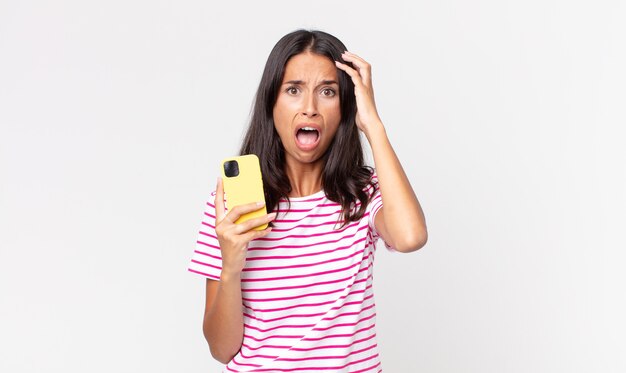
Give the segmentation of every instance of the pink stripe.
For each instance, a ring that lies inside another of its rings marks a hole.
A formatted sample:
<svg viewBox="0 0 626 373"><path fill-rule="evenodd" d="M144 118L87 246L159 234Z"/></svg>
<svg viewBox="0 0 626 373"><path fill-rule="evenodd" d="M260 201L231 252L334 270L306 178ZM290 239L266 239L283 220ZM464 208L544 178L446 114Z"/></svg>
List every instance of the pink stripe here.
<svg viewBox="0 0 626 373"><path fill-rule="evenodd" d="M248 305L244 304L244 307L251 310L255 312L271 312L282 311L296 308L305 307L318 306L330 304L334 303L340 299L345 299L353 295L362 294L366 292L367 290L371 288L371 284L363 290L358 290L352 291L346 295L340 297L340 298L332 300L328 302L314 303L301 304L285 307L273 309L259 309L253 308Z"/></svg>
<svg viewBox="0 0 626 373"><path fill-rule="evenodd" d="M259 332L264 333L271 331L276 330L283 328L310 328L315 326L315 324L289 325L281 325L273 327L266 329L262 329L259 327L254 326L244 323L244 326L249 329L256 330ZM321 320L328 321L332 321L337 319L341 317L359 315L365 311L371 309L375 306L373 304L369 306L358 312L343 313L334 317L328 317ZM350 323L336 324L324 329L316 328L311 330L328 330L336 327L351 326L357 325L362 322L370 319L375 317L376 313L373 314L355 323Z"/></svg>
<svg viewBox="0 0 626 373"><path fill-rule="evenodd" d="M222 269L222 267L213 265L199 261L198 260L192 259L191 262L202 265L213 268L217 269L221 271Z"/></svg>
<svg viewBox="0 0 626 373"><path fill-rule="evenodd" d="M294 314L282 317L266 320L261 319L257 317L253 316L249 314L244 311L243 316L255 320L259 322L268 323L274 322L291 318L298 318L315 317L323 315L327 313L325 312L310 314Z"/></svg>
<svg viewBox="0 0 626 373"><path fill-rule="evenodd" d="M322 251L315 252L307 254L302 254L290 256L264 256L249 258L245 259L248 261L262 260L283 259L297 259L306 257L310 257L322 255L344 250L350 248L354 245L365 239L369 238L365 237L346 246L340 246L330 250ZM337 241L332 241L333 244L344 239L354 237L353 235L348 235L338 239ZM316 243L304 247L309 247L316 246L324 243ZM367 229L367 226L363 227Z"/></svg>
<svg viewBox="0 0 626 373"><path fill-rule="evenodd" d="M375 307L375 304L371 304L368 306L363 308L357 312L346 312L338 314L332 317L326 317L321 320L325 321L332 321L337 319L341 317L352 316L357 316L364 312L369 310Z"/></svg>
<svg viewBox="0 0 626 373"><path fill-rule="evenodd" d="M203 220L202 225L204 225L211 228L213 230L215 230L215 226L210 224L210 223L204 221Z"/></svg>
<svg viewBox="0 0 626 373"><path fill-rule="evenodd" d="M345 290L345 288L335 290L326 292L312 293L301 295L289 297L274 298L266 299L258 299L246 298L242 298L243 301L250 302L270 302L290 300L304 298L314 296L333 294L341 292Z"/></svg>
<svg viewBox="0 0 626 373"><path fill-rule="evenodd" d="M332 356L320 356L316 357L296 358L281 358L275 359L281 361L299 361L297 362L303 361L318 360L341 359L345 359L350 356L354 355L371 350L377 347L377 344L374 344L367 347L358 350L352 351L346 355Z"/></svg>
<svg viewBox="0 0 626 373"><path fill-rule="evenodd" d="M206 273L202 272L189 268L188 267L188 271L205 276L219 281L220 279L220 277Z"/></svg>
<svg viewBox="0 0 626 373"><path fill-rule="evenodd" d="M294 336L292 335L274 335L268 336L264 338L256 338L250 335L244 333L244 340L246 338L259 342L274 338L285 338L302 339L303 335L299 335Z"/></svg>
<svg viewBox="0 0 626 373"><path fill-rule="evenodd" d="M349 276L344 278L336 280L321 282L296 286L279 287L271 288L252 289L250 288L242 288L242 292L257 292L272 291L283 290L298 289L317 286L321 285L325 285L339 283L348 280L355 276ZM367 268L363 268L356 274L367 270Z"/></svg>
<svg viewBox="0 0 626 373"><path fill-rule="evenodd" d="M347 348L354 345L367 341L376 337L376 334L373 334L368 337L357 340L349 344L341 345L330 345L318 346L310 348L293 348L290 350L297 351L312 351L325 349L342 348Z"/></svg>
<svg viewBox="0 0 626 373"><path fill-rule="evenodd" d="M368 226L366 225L357 230L354 234L349 234L340 237L334 240L315 242L310 244L304 245L281 245L262 247L249 247L247 251L270 251L274 249L299 249L308 248L316 246L320 246L325 245L331 243L337 243L347 238L351 238L355 237L357 233L368 228ZM267 256L263 256L251 258L248 258L248 260L261 260L270 258L273 259L287 259L319 255L323 253L327 253L350 247L363 239L352 242L349 246L337 247L331 250L320 252L316 252L309 254L302 254L291 256L275 256L271 257Z"/></svg>
<svg viewBox="0 0 626 373"><path fill-rule="evenodd" d="M319 341L326 340L334 338L347 338L354 337L361 333L367 332L376 327L373 323L372 325L358 329L354 333L348 334L334 334L328 335L318 338L303 338L302 341ZM266 345L254 348L246 344L244 345L251 350L258 350L262 348L288 348L288 346L280 346ZM260 340L245 334L244 333L244 337L257 341ZM300 338L295 336L276 336L274 337L289 338ZM310 349L308 350L316 349L318 347ZM377 334L373 334L374 337ZM273 337L268 337L268 339ZM365 339L372 338L369 337ZM301 350L306 350L305 348ZM246 341L246 339L243 340Z"/></svg>
<svg viewBox="0 0 626 373"><path fill-rule="evenodd" d="M351 258L359 255L363 253L365 249L363 249L346 256L339 258L331 259L319 262L310 263L304 264L295 264L286 266L270 267L265 267L243 268L242 272L271 271L284 269L303 268L314 267L320 265L337 262ZM363 239L358 240L350 245L346 246L339 247L336 251L340 251L342 249L347 249L360 242L365 241L365 238L361 238Z"/></svg>
<svg viewBox="0 0 626 373"><path fill-rule="evenodd" d="M283 232L299 228L309 228L318 227L324 225L337 224L341 224L345 221L341 220L337 220L339 221L329 221L318 224L302 224L298 225L288 228L276 228L272 229L272 232ZM363 218L369 216L369 212L366 212L363 216Z"/></svg>
<svg viewBox="0 0 626 373"><path fill-rule="evenodd" d="M213 235L214 234L207 233L203 231L200 231L199 234L210 237L216 240L218 240L217 236Z"/></svg>
<svg viewBox="0 0 626 373"><path fill-rule="evenodd" d="M331 221L325 222L318 224L307 224L297 225L290 228L276 228L272 229L272 232L284 232L299 228L312 228L319 227L324 225L337 224L342 224L344 220L339 220L341 221Z"/></svg>
<svg viewBox="0 0 626 373"><path fill-rule="evenodd" d="M326 313L304 314L293 314L285 316L272 319L264 320L257 317L252 316L249 314L244 312L243 315L251 319L257 320L257 321L265 323L270 323L290 318L297 318L314 317L323 315ZM360 305L365 303L365 302L373 297L373 293L359 301L347 302L341 305L333 307L329 311L337 310L351 305ZM370 306L375 307L375 303Z"/></svg>
<svg viewBox="0 0 626 373"><path fill-rule="evenodd" d="M321 341L326 339L335 338L340 338L351 337L355 336L360 333L368 331L374 328L375 328L375 323L371 325L367 326L357 330L353 333L349 334L339 334L327 335L322 337L316 338L304 338L301 340L306 341Z"/></svg>
<svg viewBox="0 0 626 373"><path fill-rule="evenodd" d="M359 255L363 253L364 249L347 256L339 258L318 262L305 264L284 266L266 267L244 268L241 272L251 272L262 271L279 270L312 267L325 264L337 262L349 259ZM359 242L365 241L366 238L363 238L348 246L343 247L347 248Z"/></svg>
<svg viewBox="0 0 626 373"><path fill-rule="evenodd" d="M372 314L372 315L365 318L361 319L357 322L353 323L350 323L336 324L329 327L321 328L315 328L312 330L319 331L325 331L339 327L350 326L355 326L362 322L367 321L376 317L376 313Z"/></svg>
<svg viewBox="0 0 626 373"><path fill-rule="evenodd" d="M372 209L372 216L375 217L378 212L382 207L383 209L383 205L381 204L378 205Z"/></svg>
<svg viewBox="0 0 626 373"><path fill-rule="evenodd" d="M345 271L353 268L362 264L363 263L355 263L347 267L333 270L314 273L308 274L289 276L285 276L264 278L249 278L241 279L241 282L255 282L274 281L288 279L293 279L311 277L329 274Z"/></svg>
<svg viewBox="0 0 626 373"><path fill-rule="evenodd" d="M262 345L258 347L253 347L245 343L242 343L242 346L247 348L248 350L253 351L259 350L264 348L279 349L290 349L294 351L314 351L327 349L340 348L347 348L372 339L377 337L375 333L370 336L353 341L349 344L341 345L329 345L317 346L309 348L289 348L292 346L272 345ZM334 338L341 337L343 338L348 337L353 337L362 332L370 330L375 326L373 324L372 326L358 330L358 331L351 335L343 335L327 336L326 340L330 337ZM265 355L250 356L253 357L260 357Z"/></svg>
<svg viewBox="0 0 626 373"><path fill-rule="evenodd" d="M348 235L335 240L323 241L314 243L306 245L282 245L263 247L252 247L248 248L248 251L267 251L277 249L284 249L282 248L291 249L299 249L312 247L332 243L336 243L340 241L345 238L349 238L354 236ZM364 240L366 238L363 238L356 241L351 244L352 245L356 244L356 243Z"/></svg>
<svg viewBox="0 0 626 373"><path fill-rule="evenodd" d="M331 234L343 233L347 229L357 226L360 222L354 222L354 223L347 225L343 228L341 230L337 230L332 232L327 232L312 234L292 235L288 235L280 237L272 238L268 237L264 237L256 239L255 241L274 241L286 239L291 238L306 238L326 235Z"/></svg>
<svg viewBox="0 0 626 373"><path fill-rule="evenodd" d="M283 209L276 209L272 211L277 213L282 212L299 213L304 212L309 212L314 209L318 207L316 205L315 207L308 209L291 209L287 210Z"/></svg>
<svg viewBox="0 0 626 373"><path fill-rule="evenodd" d="M378 207L383 204L382 197L381 195L376 195L378 196L374 197L371 203L371 210L377 207Z"/></svg>
<svg viewBox="0 0 626 373"><path fill-rule="evenodd" d="M373 219L374 215L375 216L379 209L383 207L383 203L382 202L380 203L375 203L371 206L370 213Z"/></svg>
<svg viewBox="0 0 626 373"><path fill-rule="evenodd" d="M269 359L273 360L277 358L278 356L260 355L245 355L243 352L243 350L241 350L240 353L241 356L246 359L261 358Z"/></svg>
<svg viewBox="0 0 626 373"><path fill-rule="evenodd" d="M240 363L236 361L236 356L232 359L231 363L241 366L256 367L260 367L263 365L254 364L250 364ZM229 364L229 365L225 368L233 372L242 372L240 371L235 371L233 370L229 367L230 363ZM246 371L248 371L247 369Z"/></svg>
<svg viewBox="0 0 626 373"><path fill-rule="evenodd" d="M302 294L296 296L276 298L261 299L243 298L242 300L250 302L260 302L279 301L290 300L313 296L325 295L332 294L344 291L347 288L345 287L334 290L325 292L312 293ZM356 284L366 282L368 278L362 279L354 282L349 286L352 287Z"/></svg>
<svg viewBox="0 0 626 373"><path fill-rule="evenodd" d="M219 260L222 260L222 258L218 256L212 255L198 250L194 250L194 254L195 253L206 256Z"/></svg>
<svg viewBox="0 0 626 373"><path fill-rule="evenodd" d="M242 343L242 347L243 346L250 350L257 350L265 348L282 349L289 349L291 346L270 345L262 345L258 347L253 347L245 343Z"/></svg>
<svg viewBox="0 0 626 373"><path fill-rule="evenodd" d="M262 329L258 327L252 326L245 323L243 324L246 328L258 331L262 333L279 329L284 328L310 328L314 326L315 326L315 324L305 325L307 324L301 325L282 325L267 329Z"/></svg>
<svg viewBox="0 0 626 373"><path fill-rule="evenodd" d="M380 361L374 365L368 367L363 369L351 372L352 373L364 373L369 371L378 367L380 367L381 363ZM381 373L383 369L379 369L377 372L377 373Z"/></svg>
<svg viewBox="0 0 626 373"><path fill-rule="evenodd" d="M342 205L338 203L327 203L325 204L319 204L312 207L308 209L277 209L273 211L276 212L309 212L315 209L317 209L323 207L339 207ZM357 202L354 206L354 208L356 208L360 207L361 203Z"/></svg>
<svg viewBox="0 0 626 373"><path fill-rule="evenodd" d="M338 210L331 213L323 214L311 214L299 219L275 219L274 222L277 223L287 223L298 222L309 218L316 217L326 217L335 215L341 212L341 210Z"/></svg>
<svg viewBox="0 0 626 373"><path fill-rule="evenodd" d="M309 199L300 201L294 200L289 200L291 204L308 202L312 202L321 200L326 198L326 196L324 196L322 197ZM287 199L282 198L278 200L281 202L283 202L287 203Z"/></svg>
<svg viewBox="0 0 626 373"><path fill-rule="evenodd" d="M287 310L297 308L304 307L321 306L329 304L333 304L337 301L333 300L331 301L318 303L300 304L292 306L273 309L258 309L250 307L246 305L244 305L244 307L251 310L255 312L274 312Z"/></svg>
<svg viewBox="0 0 626 373"><path fill-rule="evenodd" d="M207 243L200 241L196 241L197 244L199 244L207 246L221 251L220 247L218 246Z"/></svg>
<svg viewBox="0 0 626 373"><path fill-rule="evenodd" d="M285 369L277 368L257 369L256 372L262 372L269 371L267 372L276 371L287 372L309 370L313 370L338 371L352 365L367 361L373 359L378 358L380 354L376 353L376 354L369 357L351 362L341 366L327 367L313 367L291 368L283 368ZM233 362L238 365L243 365L245 364L240 364L234 359L237 357L233 358ZM226 368L231 371L236 372L227 366Z"/></svg>

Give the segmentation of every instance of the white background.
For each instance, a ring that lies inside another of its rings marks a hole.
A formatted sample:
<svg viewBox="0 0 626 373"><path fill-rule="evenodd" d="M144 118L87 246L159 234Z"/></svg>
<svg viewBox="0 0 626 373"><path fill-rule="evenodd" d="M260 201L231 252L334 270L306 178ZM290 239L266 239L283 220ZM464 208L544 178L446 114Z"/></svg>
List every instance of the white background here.
<svg viewBox="0 0 626 373"><path fill-rule="evenodd" d="M624 1L522 1L356 2L324 1L312 2L106 1L0 1L0 372L218 372L222 366L211 358L201 331L205 280L185 270L196 240L205 200L215 185L218 161L237 152L267 55L281 36L300 27L328 31L372 64L377 104L391 140L425 211L429 233L428 245L412 254L391 254L379 246L375 274L379 343L385 372L626 372L625 332L626 173L624 143L626 90L625 5Z"/></svg>

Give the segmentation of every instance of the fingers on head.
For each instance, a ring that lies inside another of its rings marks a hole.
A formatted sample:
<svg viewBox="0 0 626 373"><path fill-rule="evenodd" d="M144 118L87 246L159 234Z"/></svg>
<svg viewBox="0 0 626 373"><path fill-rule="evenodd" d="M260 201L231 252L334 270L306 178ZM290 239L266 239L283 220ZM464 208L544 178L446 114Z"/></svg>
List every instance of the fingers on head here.
<svg viewBox="0 0 626 373"><path fill-rule="evenodd" d="M356 70L355 70L351 67L345 64L341 65L337 65L339 69L343 70L343 71L351 77L354 77L355 74L357 74Z"/></svg>

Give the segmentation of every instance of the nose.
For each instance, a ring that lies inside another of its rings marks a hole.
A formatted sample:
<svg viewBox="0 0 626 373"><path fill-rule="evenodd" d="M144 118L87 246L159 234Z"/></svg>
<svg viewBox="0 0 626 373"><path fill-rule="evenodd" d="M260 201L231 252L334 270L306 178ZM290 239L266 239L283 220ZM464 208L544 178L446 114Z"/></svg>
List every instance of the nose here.
<svg viewBox="0 0 626 373"><path fill-rule="evenodd" d="M303 101L302 114L308 117L313 117L317 115L318 115L317 106L317 100L315 94L310 93L305 95L304 96Z"/></svg>

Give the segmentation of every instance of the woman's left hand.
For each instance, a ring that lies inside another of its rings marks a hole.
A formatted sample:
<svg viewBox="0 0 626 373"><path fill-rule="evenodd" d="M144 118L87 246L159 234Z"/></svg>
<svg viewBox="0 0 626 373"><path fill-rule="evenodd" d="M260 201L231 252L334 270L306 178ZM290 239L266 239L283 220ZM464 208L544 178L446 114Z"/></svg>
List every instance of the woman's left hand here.
<svg viewBox="0 0 626 373"><path fill-rule="evenodd" d="M348 74L351 78L355 86L355 92L357 108L356 121L357 127L367 135L370 126L374 126L381 122L376 109L372 84L371 73L371 65L360 57L347 51L342 54L342 58L347 62L351 62L356 69L354 69L347 65L337 61L335 61L336 66Z"/></svg>

